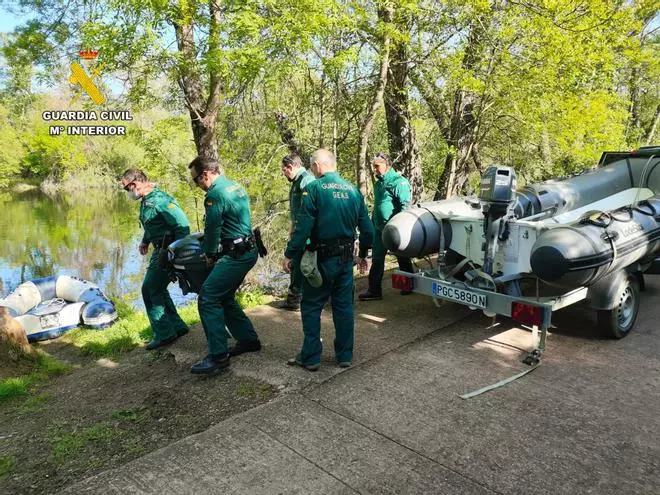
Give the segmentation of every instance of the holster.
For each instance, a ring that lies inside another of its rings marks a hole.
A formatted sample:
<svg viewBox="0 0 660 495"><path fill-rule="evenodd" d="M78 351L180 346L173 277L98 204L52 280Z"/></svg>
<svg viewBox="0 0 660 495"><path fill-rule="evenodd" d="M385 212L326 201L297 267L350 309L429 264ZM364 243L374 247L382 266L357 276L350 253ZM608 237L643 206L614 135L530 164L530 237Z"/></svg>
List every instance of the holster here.
<svg viewBox="0 0 660 495"><path fill-rule="evenodd" d="M263 257L267 256L268 252L266 247L262 239L260 228L259 229L258 227L253 230L253 234L259 256L263 258Z"/></svg>
<svg viewBox="0 0 660 495"><path fill-rule="evenodd" d="M154 240L150 241L153 245L155 250L160 250L159 255L158 262L158 266L162 269L167 268L169 263L168 256L168 252L165 248L174 241L174 235L170 234L165 234L162 239L158 240Z"/></svg>
<svg viewBox="0 0 660 495"><path fill-rule="evenodd" d="M340 256L342 262L353 261L353 247L354 239L339 239L335 241L323 242L315 245L313 250L317 250L319 261L323 261L336 256Z"/></svg>
<svg viewBox="0 0 660 495"><path fill-rule="evenodd" d="M256 247L255 237L251 236L247 236L249 237L223 240L220 245L220 251L219 255L222 256L228 255L234 258L239 258Z"/></svg>
<svg viewBox="0 0 660 495"><path fill-rule="evenodd" d="M149 242L154 246L155 249L161 249L161 248L169 246L175 239L174 240L174 235L170 233L166 233L161 239L153 239Z"/></svg>

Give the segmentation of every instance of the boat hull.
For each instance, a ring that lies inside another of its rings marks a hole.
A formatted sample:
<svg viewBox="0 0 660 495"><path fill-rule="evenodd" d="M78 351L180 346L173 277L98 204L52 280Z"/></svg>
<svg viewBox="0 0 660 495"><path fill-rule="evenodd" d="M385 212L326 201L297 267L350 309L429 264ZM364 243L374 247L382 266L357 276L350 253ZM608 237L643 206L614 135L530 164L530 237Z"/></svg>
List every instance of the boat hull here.
<svg viewBox="0 0 660 495"><path fill-rule="evenodd" d="M568 289L590 285L609 274L638 262L642 265L655 259L660 249L660 197L655 197L642 203L636 209L628 208L621 209L608 213L597 212L586 216L580 221L564 226L554 227L540 234L531 250L530 264L532 271L538 278L549 284Z"/></svg>
<svg viewBox="0 0 660 495"><path fill-rule="evenodd" d="M81 325L93 328L103 328L113 323L118 317L115 307L103 294L95 284L69 276L60 276L33 280L19 285L6 299L0 301L0 305L8 308L10 315L25 328L28 340L32 342L55 338Z"/></svg>

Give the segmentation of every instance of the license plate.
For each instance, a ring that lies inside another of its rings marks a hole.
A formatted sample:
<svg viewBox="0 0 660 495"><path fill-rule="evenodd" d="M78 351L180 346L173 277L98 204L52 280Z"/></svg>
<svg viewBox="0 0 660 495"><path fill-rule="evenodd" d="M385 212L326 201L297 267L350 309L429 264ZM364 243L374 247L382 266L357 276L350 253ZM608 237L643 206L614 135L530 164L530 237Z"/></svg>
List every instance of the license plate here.
<svg viewBox="0 0 660 495"><path fill-rule="evenodd" d="M487 296L473 292L469 290L463 289L456 287L433 282L432 285L433 294L438 297L473 307L485 308L487 304Z"/></svg>

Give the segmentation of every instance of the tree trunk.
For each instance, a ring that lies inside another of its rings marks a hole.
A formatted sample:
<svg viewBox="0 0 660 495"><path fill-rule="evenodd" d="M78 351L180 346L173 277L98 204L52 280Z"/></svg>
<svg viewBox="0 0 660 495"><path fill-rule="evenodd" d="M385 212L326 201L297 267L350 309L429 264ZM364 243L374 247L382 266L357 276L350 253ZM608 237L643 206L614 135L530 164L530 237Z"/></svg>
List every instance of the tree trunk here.
<svg viewBox="0 0 660 495"><path fill-rule="evenodd" d="M658 127L660 119L660 104L656 105L656 109L652 125L647 134L646 145L652 145L654 137Z"/></svg>
<svg viewBox="0 0 660 495"><path fill-rule="evenodd" d="M639 83L640 81L639 70L637 67L633 67L631 71L630 82L630 119L629 126L632 130L634 139L636 140L640 138L637 131L640 129L640 87Z"/></svg>
<svg viewBox="0 0 660 495"><path fill-rule="evenodd" d="M290 128L288 124L288 116L282 112L278 112L275 116L282 143L286 145L290 154L294 154L300 156L304 166L308 169L310 155L303 150L302 146L295 137L296 129Z"/></svg>
<svg viewBox="0 0 660 495"><path fill-rule="evenodd" d="M356 165L356 178L358 187L362 194L366 196L368 188L367 154L368 141L373 127L376 113L383 100L383 96L386 84L389 64L390 44L390 37L389 30L386 28L382 41L381 58L379 75L373 96L367 109L361 128L359 140L359 148ZM393 7L386 6L378 11L378 16L381 21L388 24L392 23L393 11Z"/></svg>
<svg viewBox="0 0 660 495"><path fill-rule="evenodd" d="M473 93L458 89L455 93L449 132L449 142L451 149L446 158L445 168L440 176L434 200L445 199L461 193L469 175L469 161L475 139L476 123L473 113L474 103L476 97Z"/></svg>
<svg viewBox="0 0 660 495"><path fill-rule="evenodd" d="M0 306L0 360L4 360L8 359L12 361L18 361L20 358L32 355L34 352L27 339L26 333L22 326L9 315L6 308Z"/></svg>
<svg viewBox="0 0 660 495"><path fill-rule="evenodd" d="M390 64L385 93L385 106L390 154L393 166L410 180L413 203L419 201L423 194L423 178L418 146L414 130L411 123L409 97L407 85L408 71L407 63L408 57L408 45L404 43L397 43L396 48L392 50Z"/></svg>
<svg viewBox="0 0 660 495"><path fill-rule="evenodd" d="M451 116L447 136L447 141L451 149L445 161L445 168L440 176L434 200L449 198L462 192L469 177L469 161L477 136L478 122L475 117L474 111L478 96L474 92L461 89L457 89L454 94ZM482 57L482 49L486 20L478 19L473 24L468 38L462 65L464 70L473 72L477 69Z"/></svg>
<svg viewBox="0 0 660 495"><path fill-rule="evenodd" d="M325 86L325 72L323 72L321 79L319 99L319 126L318 130L319 134L318 144L319 148L325 148L324 132L325 120L325 100L324 96Z"/></svg>
<svg viewBox="0 0 660 495"><path fill-rule="evenodd" d="M186 12L181 12L179 16L182 21L176 20L171 21L174 26L178 49L183 58L179 66L178 83L183 92L186 106L190 115L194 141L198 155L211 160L218 161L218 146L215 134L216 122L220 107L221 80L218 74L213 70L209 75L208 95L205 96L204 86L198 61L194 36L193 16ZM215 1L210 0L209 5L210 16L208 48L210 56L219 48L219 28L221 17L221 10Z"/></svg>

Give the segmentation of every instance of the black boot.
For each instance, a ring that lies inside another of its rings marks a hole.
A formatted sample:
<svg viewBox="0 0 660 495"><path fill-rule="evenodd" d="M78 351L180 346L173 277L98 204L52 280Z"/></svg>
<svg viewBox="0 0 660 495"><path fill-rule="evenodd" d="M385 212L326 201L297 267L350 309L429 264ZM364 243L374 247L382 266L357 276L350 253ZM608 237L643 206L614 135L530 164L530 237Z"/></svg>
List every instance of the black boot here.
<svg viewBox="0 0 660 495"><path fill-rule="evenodd" d="M160 347L164 346L173 342L178 338L178 335L174 335L164 339L159 339L154 337L151 341L150 340L144 348L148 351L154 350Z"/></svg>
<svg viewBox="0 0 660 495"><path fill-rule="evenodd" d="M301 295L297 294L291 294L290 292L285 301L278 306L280 309L284 309L292 311L297 311L300 309L300 305Z"/></svg>
<svg viewBox="0 0 660 495"><path fill-rule="evenodd" d="M216 374L230 366L230 357L229 353L223 353L225 354L213 355L209 354L203 359L193 365L190 369L191 373L211 376Z"/></svg>
<svg viewBox="0 0 660 495"><path fill-rule="evenodd" d="M257 352L261 350L261 344L259 339L249 341L238 341L234 346L229 349L230 356L234 357L244 353L251 352Z"/></svg>
<svg viewBox="0 0 660 495"><path fill-rule="evenodd" d="M359 300L362 301L381 300L382 298L382 294L381 292L377 292L371 289L366 290L366 291L359 294Z"/></svg>

